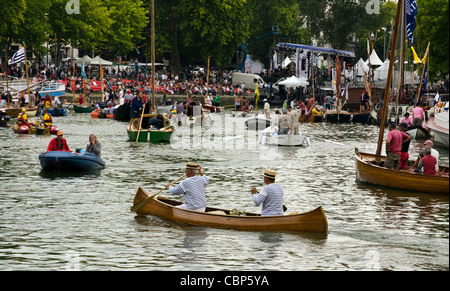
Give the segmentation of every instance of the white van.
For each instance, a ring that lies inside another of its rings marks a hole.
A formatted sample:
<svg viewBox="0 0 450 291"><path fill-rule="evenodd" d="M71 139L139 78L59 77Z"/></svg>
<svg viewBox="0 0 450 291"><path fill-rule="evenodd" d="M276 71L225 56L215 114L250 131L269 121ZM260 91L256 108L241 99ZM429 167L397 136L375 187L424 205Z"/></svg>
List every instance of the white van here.
<svg viewBox="0 0 450 291"><path fill-rule="evenodd" d="M256 88L256 84L258 83L259 84L259 88L262 89L264 82L262 78L258 75L254 74L250 74L238 72L234 72L232 75L232 84L233 86L240 85L245 82L245 89L249 89L254 91Z"/></svg>

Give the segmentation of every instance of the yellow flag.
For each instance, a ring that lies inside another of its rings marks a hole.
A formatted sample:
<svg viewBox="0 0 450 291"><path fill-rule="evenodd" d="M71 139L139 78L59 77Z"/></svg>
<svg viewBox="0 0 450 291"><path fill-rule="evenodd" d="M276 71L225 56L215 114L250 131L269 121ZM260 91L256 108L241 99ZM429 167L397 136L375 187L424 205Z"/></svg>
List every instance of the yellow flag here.
<svg viewBox="0 0 450 291"><path fill-rule="evenodd" d="M257 81L255 92L256 97L255 98L255 112L257 112L257 105L259 98L260 93L259 92L259 82Z"/></svg>
<svg viewBox="0 0 450 291"><path fill-rule="evenodd" d="M425 64L426 64L427 59L429 52L430 43L429 43L426 51L425 54L424 58L422 59L422 63Z"/></svg>
<svg viewBox="0 0 450 291"><path fill-rule="evenodd" d="M411 46L411 49L413 54L414 60L414 64L422 63L421 62L421 61L417 55L413 46Z"/></svg>

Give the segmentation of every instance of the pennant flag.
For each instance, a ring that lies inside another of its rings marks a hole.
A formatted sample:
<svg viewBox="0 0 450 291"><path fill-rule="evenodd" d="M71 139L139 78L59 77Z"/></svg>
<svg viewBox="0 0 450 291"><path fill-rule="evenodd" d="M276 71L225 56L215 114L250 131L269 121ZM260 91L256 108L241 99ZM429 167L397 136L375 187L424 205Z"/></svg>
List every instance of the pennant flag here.
<svg viewBox="0 0 450 291"><path fill-rule="evenodd" d="M81 75L83 79L87 79L87 77L85 73L85 64L83 59L83 62L81 70Z"/></svg>
<svg viewBox="0 0 450 291"><path fill-rule="evenodd" d="M406 18L406 36L408 40L409 45L413 47L413 33L416 27L416 22L415 18L418 13L418 8L416 0L406 0L405 6Z"/></svg>
<svg viewBox="0 0 450 291"><path fill-rule="evenodd" d="M12 58L8 63L8 65L13 65L21 62L25 60L25 51L23 46L21 49L14 54Z"/></svg>
<svg viewBox="0 0 450 291"><path fill-rule="evenodd" d="M417 64L422 62L417 55L417 53L415 51L414 47L410 45L410 47L412 51L414 59L414 64ZM408 42L409 44L409 41Z"/></svg>

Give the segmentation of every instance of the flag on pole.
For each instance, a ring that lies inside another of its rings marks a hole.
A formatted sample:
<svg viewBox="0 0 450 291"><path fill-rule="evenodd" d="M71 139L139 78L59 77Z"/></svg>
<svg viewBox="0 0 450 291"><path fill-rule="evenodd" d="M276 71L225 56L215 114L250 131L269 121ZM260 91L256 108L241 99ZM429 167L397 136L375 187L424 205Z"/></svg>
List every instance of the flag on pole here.
<svg viewBox="0 0 450 291"><path fill-rule="evenodd" d="M417 64L422 62L417 55L417 53L415 51L414 47L410 45L410 47L412 51L414 59L414 64ZM409 41L408 42L409 44Z"/></svg>
<svg viewBox="0 0 450 291"><path fill-rule="evenodd" d="M87 77L85 73L85 64L83 59L83 62L81 70L81 75L83 79L87 79Z"/></svg>
<svg viewBox="0 0 450 291"><path fill-rule="evenodd" d="M406 18L406 36L408 40L410 47L412 47L414 43L413 42L413 33L416 27L416 22L415 18L418 13L418 8L416 0L406 0L405 6Z"/></svg>
<svg viewBox="0 0 450 291"><path fill-rule="evenodd" d="M21 49L14 54L12 58L8 63L8 65L13 65L19 63L23 61L25 61L25 51L23 46Z"/></svg>
<svg viewBox="0 0 450 291"><path fill-rule="evenodd" d="M257 81L255 92L255 103L256 113L257 111L257 104L260 96L259 89L259 82Z"/></svg>

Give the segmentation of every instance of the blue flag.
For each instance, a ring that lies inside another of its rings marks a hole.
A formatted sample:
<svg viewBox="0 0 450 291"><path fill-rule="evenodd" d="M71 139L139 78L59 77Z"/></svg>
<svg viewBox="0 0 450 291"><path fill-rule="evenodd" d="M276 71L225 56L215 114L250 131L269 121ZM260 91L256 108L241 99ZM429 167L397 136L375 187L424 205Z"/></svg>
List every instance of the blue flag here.
<svg viewBox="0 0 450 291"><path fill-rule="evenodd" d="M405 23L406 27L406 36L410 47L412 47L414 43L413 42L413 33L416 27L416 23L415 18L418 13L418 8L416 0L406 0L405 7L406 15L406 19Z"/></svg>
<svg viewBox="0 0 450 291"><path fill-rule="evenodd" d="M85 73L85 68L84 59L83 62L81 70L81 75L83 79L87 79L87 77Z"/></svg>

